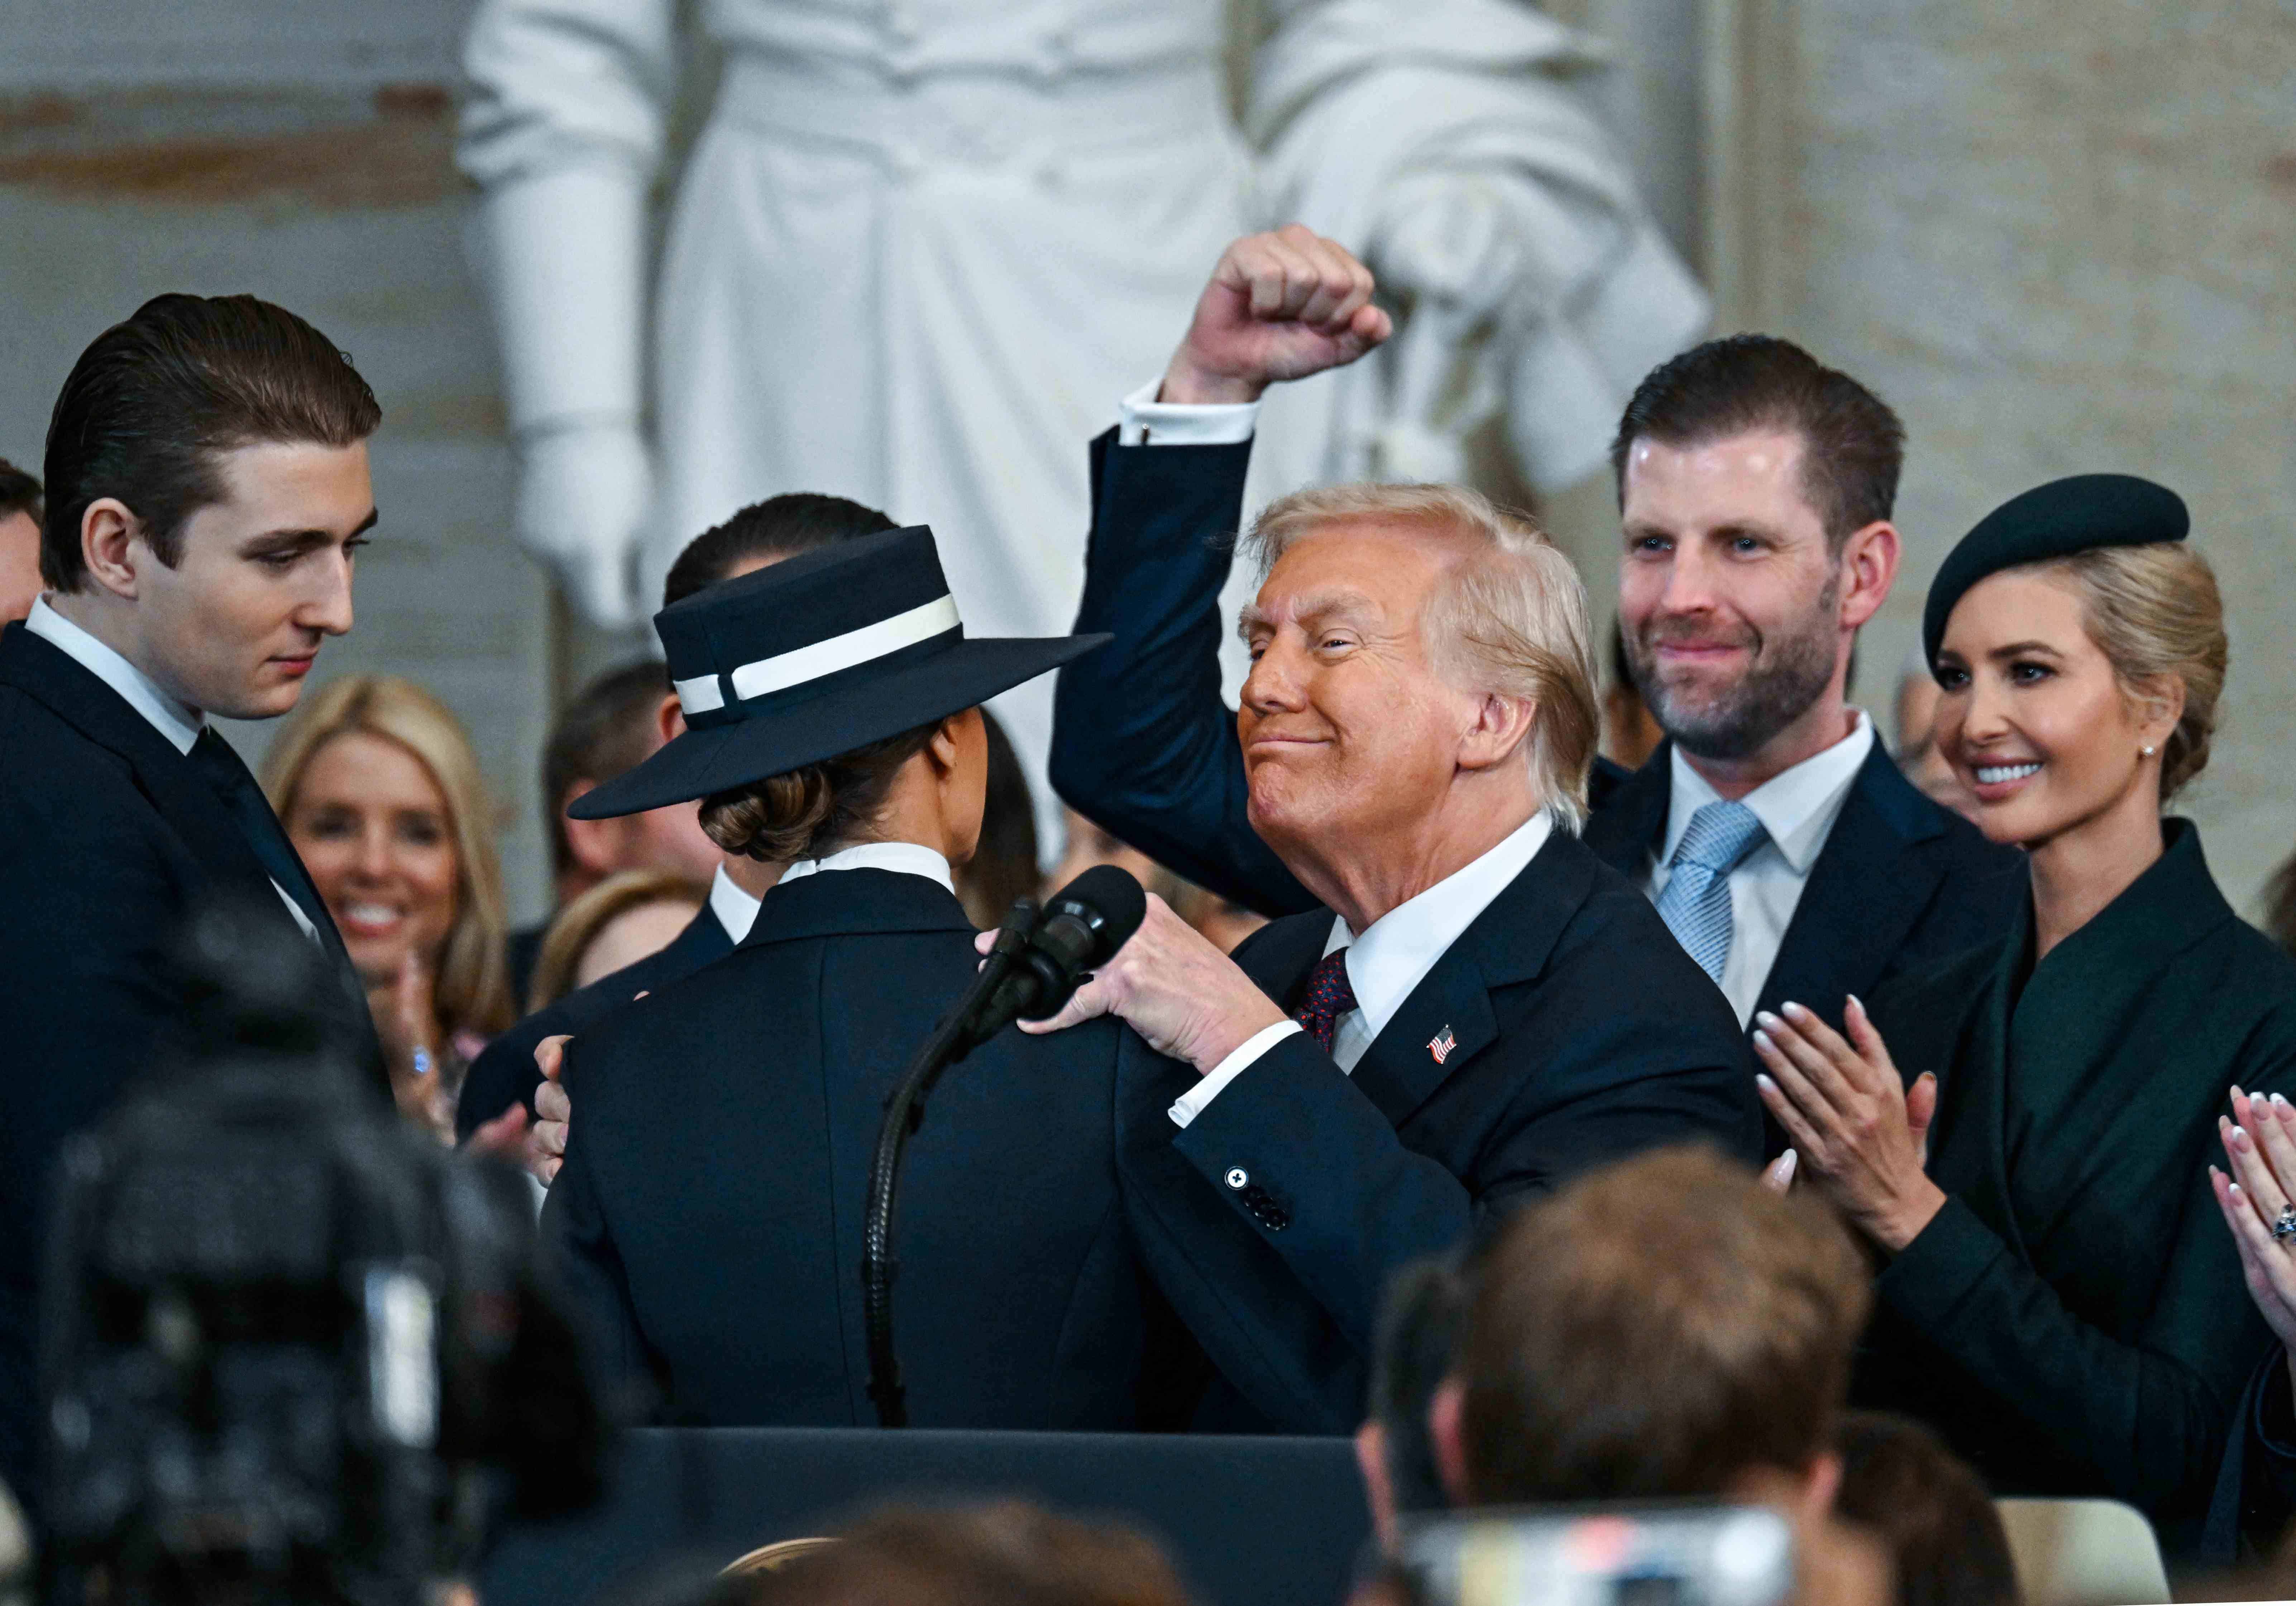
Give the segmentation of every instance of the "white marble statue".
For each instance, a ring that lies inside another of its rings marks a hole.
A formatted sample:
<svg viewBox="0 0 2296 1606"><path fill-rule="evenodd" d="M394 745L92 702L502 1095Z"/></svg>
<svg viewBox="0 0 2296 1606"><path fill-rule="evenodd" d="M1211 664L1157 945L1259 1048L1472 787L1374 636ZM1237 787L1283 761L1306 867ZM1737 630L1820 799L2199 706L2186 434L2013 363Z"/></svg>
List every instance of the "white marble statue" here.
<svg viewBox="0 0 2296 1606"><path fill-rule="evenodd" d="M480 0L469 40L461 164L485 191L480 227L518 458L517 533L597 624L642 617L677 547L743 504L788 489L832 491L934 526L969 631L1052 634L1073 617L1088 509L1082 444L1113 421L1117 399L1160 373L1214 260L1236 234L1297 218L1363 256L1401 316L1398 336L1374 358L1271 398L1255 471L1270 495L1316 479L1456 476L1460 435L1501 407L1524 470L1542 488L1567 484L1595 466L1634 379L1699 332L1706 303L1642 210L1622 161L1571 86L1600 62L1592 43L1515 0L1275 0L1276 29L1257 53L1244 129L1229 114L1222 0L702 0L699 23L724 52L715 101L678 183L659 269L647 266L649 193L660 173L683 57L676 0ZM997 702L1045 809L1050 678Z"/></svg>

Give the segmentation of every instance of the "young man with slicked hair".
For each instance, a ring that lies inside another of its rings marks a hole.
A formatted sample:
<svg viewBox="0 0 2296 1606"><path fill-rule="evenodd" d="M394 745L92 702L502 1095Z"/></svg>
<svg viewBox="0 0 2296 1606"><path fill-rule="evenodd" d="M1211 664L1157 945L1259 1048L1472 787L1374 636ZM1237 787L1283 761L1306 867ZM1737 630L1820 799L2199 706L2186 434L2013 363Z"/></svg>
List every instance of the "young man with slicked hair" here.
<svg viewBox="0 0 2296 1606"><path fill-rule="evenodd" d="M46 592L0 636L0 1010L8 1024L0 1042L0 1477L21 1490L34 1463L36 1299L53 1163L67 1136L100 1118L148 1061L178 1011L168 956L184 917L202 901L237 895L324 950L339 981L342 1032L382 1087L381 1065L359 984L327 911L250 774L208 720L274 718L292 709L324 640L351 628L354 554L377 520L365 445L381 421L375 397L342 353L300 317L253 298L163 295L95 339L66 378L49 427L40 568Z"/></svg>

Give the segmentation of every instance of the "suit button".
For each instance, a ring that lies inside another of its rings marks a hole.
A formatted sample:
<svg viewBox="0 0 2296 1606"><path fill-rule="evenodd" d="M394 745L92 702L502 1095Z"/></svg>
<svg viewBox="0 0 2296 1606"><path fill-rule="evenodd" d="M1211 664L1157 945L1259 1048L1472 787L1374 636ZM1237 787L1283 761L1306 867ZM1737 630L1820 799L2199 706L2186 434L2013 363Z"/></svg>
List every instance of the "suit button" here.
<svg viewBox="0 0 2296 1606"><path fill-rule="evenodd" d="M1247 1174L1242 1168L1233 1168L1226 1172L1225 1177L1226 1184L1233 1190L1240 1190L1244 1188L1250 1180Z"/></svg>

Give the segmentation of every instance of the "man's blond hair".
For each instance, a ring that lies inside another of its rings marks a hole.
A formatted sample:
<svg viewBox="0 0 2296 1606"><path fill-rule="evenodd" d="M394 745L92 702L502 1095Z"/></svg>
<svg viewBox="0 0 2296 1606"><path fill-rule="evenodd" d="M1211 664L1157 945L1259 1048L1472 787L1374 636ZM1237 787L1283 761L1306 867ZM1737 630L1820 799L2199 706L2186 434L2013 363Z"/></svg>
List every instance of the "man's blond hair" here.
<svg viewBox="0 0 2296 1606"><path fill-rule="evenodd" d="M1523 699L1537 705L1527 758L1544 806L1557 826L1576 834L1587 816L1587 785L1600 735L1597 683L1586 590L1570 561L1529 515L1502 508L1479 492L1452 485L1362 483L1300 491L1272 503L1259 514L1246 541L1266 575L1291 545L1308 535L1344 524L1399 526L1462 537L1475 550L1449 569L1431 594L1421 624L1430 660L1446 681L1466 691Z"/></svg>

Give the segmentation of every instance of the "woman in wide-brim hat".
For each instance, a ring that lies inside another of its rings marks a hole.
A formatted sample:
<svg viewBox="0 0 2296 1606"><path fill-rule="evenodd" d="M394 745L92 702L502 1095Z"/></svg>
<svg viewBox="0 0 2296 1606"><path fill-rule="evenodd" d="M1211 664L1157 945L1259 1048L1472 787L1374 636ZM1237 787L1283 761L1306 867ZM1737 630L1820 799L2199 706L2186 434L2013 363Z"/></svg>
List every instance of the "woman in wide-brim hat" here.
<svg viewBox="0 0 2296 1606"><path fill-rule="evenodd" d="M2172 1559L2194 1551L2237 1396L2268 1339L2250 1302L2207 1175L2228 1085L2259 1096L2296 1091L2296 964L2236 916L2210 878L2195 827L2162 808L2205 765L2228 656L2221 603L2210 566L2187 545L2185 504L2164 488L2123 475L2087 475L2030 490L1988 515L1948 556L1927 600L1923 641L1940 690L1937 736L1988 837L2028 850L2031 896L2006 938L1900 985L1867 1012L1850 1000L1846 1039L1794 1004L1757 1021L1765 1101L1787 1130L1803 1174L1832 1194L1881 1256L1877 1307L1854 1392L1859 1402L1927 1419L2000 1495L2107 1495L2145 1510Z"/></svg>
<svg viewBox="0 0 2296 1606"><path fill-rule="evenodd" d="M885 1099L915 1048L975 971L974 931L950 883L979 838L988 763L980 703L1106 639L972 640L964 636L929 531L913 528L841 544L708 589L656 616L688 730L637 768L585 794L570 812L601 817L700 799L703 826L723 848L788 865L735 953L612 1015L570 1043L562 1073L578 1111L543 1221L572 1287L610 1336L612 1370L659 1387L667 1419L717 1424L871 1423L859 1277L867 1167ZM897 1229L898 1335L910 1420L922 1426L1063 1430L1139 1427L1150 1361L1142 1276L1118 1185L1115 1108L1120 1027L1051 1037L998 1036L945 1077L910 1148Z"/></svg>

